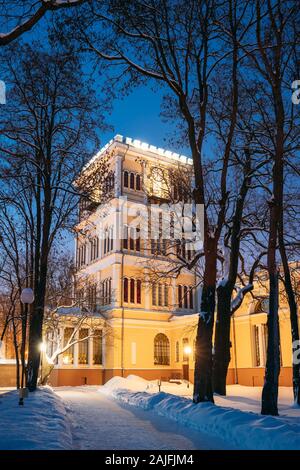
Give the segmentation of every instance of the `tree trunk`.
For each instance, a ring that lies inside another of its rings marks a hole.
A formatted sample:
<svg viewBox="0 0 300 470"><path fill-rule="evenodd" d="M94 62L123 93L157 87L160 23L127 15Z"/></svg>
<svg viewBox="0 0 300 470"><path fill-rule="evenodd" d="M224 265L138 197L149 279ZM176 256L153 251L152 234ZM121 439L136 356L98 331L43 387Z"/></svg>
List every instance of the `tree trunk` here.
<svg viewBox="0 0 300 470"><path fill-rule="evenodd" d="M47 265L44 265L41 271L41 281L36 288L37 295L30 319L29 344L27 375L27 387L31 392L36 390L40 363L40 356L41 354L40 347L43 338L42 334L44 310L46 287Z"/></svg>
<svg viewBox="0 0 300 470"><path fill-rule="evenodd" d="M270 281L269 310L267 326L268 328L268 337L267 360L265 374L265 379L262 396L262 407L261 414L266 415L271 415L278 416L278 381L280 370L279 332L278 309L278 273L270 275Z"/></svg>
<svg viewBox="0 0 300 470"><path fill-rule="evenodd" d="M201 306L197 330L196 345L193 400L195 403L209 401L214 403L212 381L212 340L214 320L215 302L216 270L216 262L217 258L216 243L215 239L209 238L206 244L206 253L204 279L201 300Z"/></svg>
<svg viewBox="0 0 300 470"><path fill-rule="evenodd" d="M213 382L214 392L226 396L226 381L228 368L230 361L230 335L231 313L231 289L226 285L217 287L217 320L215 330L215 341L213 371Z"/></svg>

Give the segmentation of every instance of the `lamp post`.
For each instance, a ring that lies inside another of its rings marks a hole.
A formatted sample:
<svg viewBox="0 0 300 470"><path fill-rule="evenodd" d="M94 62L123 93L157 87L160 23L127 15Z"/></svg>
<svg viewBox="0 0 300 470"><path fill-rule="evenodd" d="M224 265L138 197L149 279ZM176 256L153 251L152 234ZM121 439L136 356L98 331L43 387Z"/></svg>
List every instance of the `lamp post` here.
<svg viewBox="0 0 300 470"><path fill-rule="evenodd" d="M188 375L187 384L187 388L189 388L189 358L192 351L191 347L189 345L185 345L187 346L184 346L184 354L186 358L187 368L187 377Z"/></svg>
<svg viewBox="0 0 300 470"><path fill-rule="evenodd" d="M19 403L20 407L24 405L24 397L26 393L24 387L25 365L25 355L26 343L27 329L28 309L28 305L32 304L34 300L34 294L31 288L26 287L22 290L20 298L21 301L24 306L24 317L22 323L22 335L21 358L22 363L21 380L21 385Z"/></svg>

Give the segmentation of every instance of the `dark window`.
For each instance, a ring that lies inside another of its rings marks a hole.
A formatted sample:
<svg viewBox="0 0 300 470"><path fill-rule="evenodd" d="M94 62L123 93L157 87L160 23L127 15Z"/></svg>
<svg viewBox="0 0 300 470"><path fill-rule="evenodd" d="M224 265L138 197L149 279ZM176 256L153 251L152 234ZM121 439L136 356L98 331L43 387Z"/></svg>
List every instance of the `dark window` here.
<svg viewBox="0 0 300 470"><path fill-rule="evenodd" d="M128 302L128 279L126 278L124 278L124 302Z"/></svg>
<svg viewBox="0 0 300 470"><path fill-rule="evenodd" d="M179 308L182 308L182 287L180 284L178 287L178 300Z"/></svg>
<svg viewBox="0 0 300 470"><path fill-rule="evenodd" d="M154 364L157 365L169 365L170 363L170 348L169 341L166 335L165 335L161 333L157 335L156 335L154 339Z"/></svg>
<svg viewBox="0 0 300 470"><path fill-rule="evenodd" d="M128 173L126 170L124 173L124 187L128 188Z"/></svg>
<svg viewBox="0 0 300 470"><path fill-rule="evenodd" d="M138 227L136 230L136 251L140 251L140 230Z"/></svg>
<svg viewBox="0 0 300 470"><path fill-rule="evenodd" d="M192 309L194 308L193 303L193 290L191 287L189 290L189 308Z"/></svg>
<svg viewBox="0 0 300 470"><path fill-rule="evenodd" d="M159 282L158 287L158 305L161 306L163 305L162 292L162 286Z"/></svg>
<svg viewBox="0 0 300 470"><path fill-rule="evenodd" d="M187 286L184 286L184 308L187 309L188 307L188 291Z"/></svg>
<svg viewBox="0 0 300 470"><path fill-rule="evenodd" d="M130 173L130 189L135 189L134 180L135 182L135 177L134 173Z"/></svg>
<svg viewBox="0 0 300 470"><path fill-rule="evenodd" d="M141 304L141 281L139 280L137 280L137 303L140 304Z"/></svg>
<svg viewBox="0 0 300 470"><path fill-rule="evenodd" d="M130 302L133 303L135 302L135 283L134 279L131 279L130 282Z"/></svg>
<svg viewBox="0 0 300 470"><path fill-rule="evenodd" d="M141 180L140 175L137 175L136 178L136 190L140 190L141 188Z"/></svg>

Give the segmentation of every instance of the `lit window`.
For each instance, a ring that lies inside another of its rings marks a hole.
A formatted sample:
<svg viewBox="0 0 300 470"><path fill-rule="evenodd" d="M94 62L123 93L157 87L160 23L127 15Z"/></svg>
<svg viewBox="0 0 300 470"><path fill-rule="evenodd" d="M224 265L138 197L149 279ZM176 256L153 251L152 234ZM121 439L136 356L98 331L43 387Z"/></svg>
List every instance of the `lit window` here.
<svg viewBox="0 0 300 470"><path fill-rule="evenodd" d="M157 365L169 365L170 363L170 349L169 340L166 335L165 335L161 333L157 335L156 335L154 339L154 364Z"/></svg>
<svg viewBox="0 0 300 470"><path fill-rule="evenodd" d="M88 329L80 329L79 334L78 353L78 363L81 364L88 364L88 340L87 338L89 333Z"/></svg>
<svg viewBox="0 0 300 470"><path fill-rule="evenodd" d="M102 363L102 331L100 330L98 330L93 338L93 364L96 365L101 365Z"/></svg>

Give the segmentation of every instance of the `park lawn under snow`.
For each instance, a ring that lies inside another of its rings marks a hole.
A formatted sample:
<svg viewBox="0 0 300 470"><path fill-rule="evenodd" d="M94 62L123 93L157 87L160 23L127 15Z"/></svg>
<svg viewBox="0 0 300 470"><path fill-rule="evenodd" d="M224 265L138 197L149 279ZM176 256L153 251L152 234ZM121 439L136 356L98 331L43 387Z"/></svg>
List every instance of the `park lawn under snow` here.
<svg viewBox="0 0 300 470"><path fill-rule="evenodd" d="M55 449L59 450L72 449L72 437L69 422L64 404L60 397L56 395L50 387L42 387L24 399L24 406L19 406L19 396L17 390L9 391L0 394L0 450L41 450L46 449L51 450Z"/></svg>
<svg viewBox="0 0 300 470"><path fill-rule="evenodd" d="M191 400L192 388L187 388L187 384L162 383L161 392L158 392L157 380L150 382L135 376L129 376L128 378L114 377L98 390L118 400L143 409L155 411L159 415L169 418L183 425L224 439L236 448L245 449L300 449L300 408L293 405L292 390L286 387L281 387L279 400L281 404L279 408L280 417L264 416L259 415L260 405L261 387L228 386L228 397L216 397L217 407L209 403L194 404Z"/></svg>

